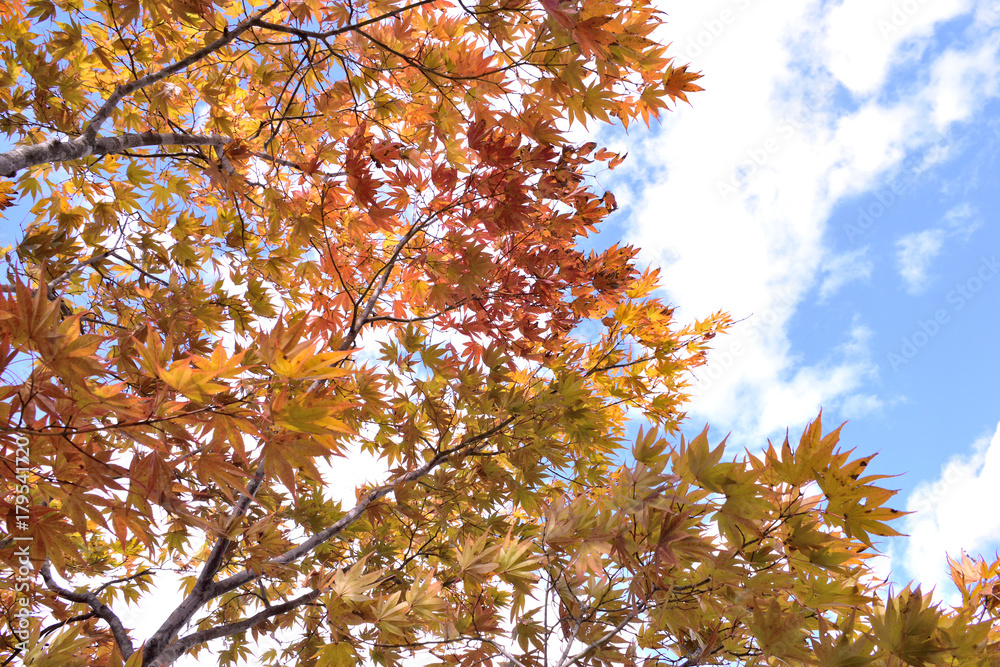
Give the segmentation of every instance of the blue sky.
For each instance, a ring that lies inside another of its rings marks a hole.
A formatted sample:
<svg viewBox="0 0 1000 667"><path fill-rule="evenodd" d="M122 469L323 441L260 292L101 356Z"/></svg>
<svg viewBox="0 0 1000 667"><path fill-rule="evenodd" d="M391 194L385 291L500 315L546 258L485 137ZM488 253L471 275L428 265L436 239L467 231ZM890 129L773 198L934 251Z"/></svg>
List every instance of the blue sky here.
<svg viewBox="0 0 1000 667"><path fill-rule="evenodd" d="M842 441L862 453L879 452L873 472L902 475L887 484L901 490L894 506L916 512L903 522L912 538L884 545L888 555L878 566L900 584L913 579L948 595L945 551L992 554L1000 545L1000 451L997 330L1000 323L1000 156L1000 4L973 0L845 0L841 2L787 2L756 0L663 1L669 22L663 32L679 62L691 61L706 90L666 117L660 128L606 128L596 131L598 141L630 152L625 165L598 177L623 206L601 241L622 238L643 248L643 260L663 267L667 295L686 319L725 309L742 322L718 342L709 367L699 372L687 430L694 434L707 422L718 439L729 433L734 452L758 448L790 429L793 441L822 406L827 429L849 420Z"/></svg>

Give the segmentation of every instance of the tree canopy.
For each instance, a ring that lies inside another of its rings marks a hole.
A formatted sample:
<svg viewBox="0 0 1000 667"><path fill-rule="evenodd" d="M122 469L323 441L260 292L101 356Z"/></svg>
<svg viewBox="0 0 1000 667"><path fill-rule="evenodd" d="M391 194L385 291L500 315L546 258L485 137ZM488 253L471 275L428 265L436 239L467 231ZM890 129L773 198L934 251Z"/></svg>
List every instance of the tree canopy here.
<svg viewBox="0 0 1000 667"><path fill-rule="evenodd" d="M270 3L196 0L7 0L0 8L0 125L9 145L0 155L0 202L8 228L26 214L23 234L8 252L0 303L0 412L5 630L0 645L2 664L164 667L188 656L223 665L680 665L1000 665L1000 564L964 557L952 567L964 603L945 609L920 590L885 591L871 569L875 537L894 535L891 491L817 419L799 440L728 460L724 442L679 437L687 382L729 320L723 313L685 324L657 296L658 272L637 268L635 248L587 242L618 204L597 178L626 157L572 138L571 124L651 122L698 88L698 75L670 57L663 14L649 0L276 0ZM345 468L364 455L378 461L384 475L344 491ZM124 606L138 603L157 628L143 635L121 619ZM185 598L174 610L156 606L156 593L180 585ZM627 423L643 423L637 440L625 442Z"/></svg>

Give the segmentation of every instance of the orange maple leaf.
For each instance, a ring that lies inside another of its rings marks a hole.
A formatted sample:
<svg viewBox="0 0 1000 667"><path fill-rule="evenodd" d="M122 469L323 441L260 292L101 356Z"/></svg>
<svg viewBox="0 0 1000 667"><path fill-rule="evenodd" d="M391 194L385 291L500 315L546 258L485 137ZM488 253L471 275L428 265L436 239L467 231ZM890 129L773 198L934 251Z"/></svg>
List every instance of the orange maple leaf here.
<svg viewBox="0 0 1000 667"><path fill-rule="evenodd" d="M7 20L21 19L24 14L23 6L20 0L5 0L0 3L0 19Z"/></svg>
<svg viewBox="0 0 1000 667"><path fill-rule="evenodd" d="M573 3L563 0L542 0L542 4L546 11L559 25L568 30L573 30L578 23L575 17L576 11L569 11Z"/></svg>
<svg viewBox="0 0 1000 667"><path fill-rule="evenodd" d="M686 93L702 91L703 88L693 83L693 82L703 77L700 73L687 71L688 65L684 65L677 68L670 67L664 77L664 83L666 92L672 100L680 99L690 104L688 99Z"/></svg>

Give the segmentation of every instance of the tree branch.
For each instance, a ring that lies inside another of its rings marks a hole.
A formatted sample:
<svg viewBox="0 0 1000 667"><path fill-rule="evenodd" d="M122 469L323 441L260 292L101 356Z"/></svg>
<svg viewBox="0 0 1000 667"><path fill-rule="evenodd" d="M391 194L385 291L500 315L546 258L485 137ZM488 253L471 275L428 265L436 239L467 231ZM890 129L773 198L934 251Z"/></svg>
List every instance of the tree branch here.
<svg viewBox="0 0 1000 667"><path fill-rule="evenodd" d="M256 24L263 28L292 35L306 39L326 39L346 32L353 31L366 26L398 15L405 11L419 7L433 2L436 0L418 0L418 1L393 10L384 14L361 21L357 23L321 32L307 30L275 24L259 20Z"/></svg>
<svg viewBox="0 0 1000 667"><path fill-rule="evenodd" d="M292 168L302 172L306 171L305 167L298 163L271 155L267 153L256 151L249 151L250 155L259 159L270 162L276 165ZM346 176L346 172L327 173L319 170L317 173L323 177L329 179Z"/></svg>
<svg viewBox="0 0 1000 667"><path fill-rule="evenodd" d="M206 560L191 593L180 603L146 643L144 655L147 660L158 658L161 647L168 647L183 627L212 596L208 594L208 589L223 563L225 553L233 542L224 536L219 538L212 551ZM242 494L231 514L229 525L245 514L264 479L262 461L258 466L253 478L247 486L246 493Z"/></svg>
<svg viewBox="0 0 1000 667"><path fill-rule="evenodd" d="M261 22L262 18L280 4L276 0L254 15L233 28L224 32L223 36L186 57L156 72L152 72L126 84L118 86L87 124L82 135L77 141L84 143L92 143L97 137L97 132L123 98L137 90L144 88L188 67L230 43L243 33ZM2 163L0 163L0 172L2 172Z"/></svg>
<svg viewBox="0 0 1000 667"><path fill-rule="evenodd" d="M218 541L204 564L198 579L193 590L203 590L207 587L221 567L226 552L232 541L222 536ZM234 522L245 514L264 479L264 464L263 459L259 464L253 478L247 486L246 493L242 494L230 517L229 523L230 527Z"/></svg>
<svg viewBox="0 0 1000 667"><path fill-rule="evenodd" d="M93 611L95 615L107 622L111 629L117 645L124 659L128 659L134 651L132 641L117 615L106 605L99 600L94 592L77 593L64 588L57 583L52 576L50 564L47 559L40 568L40 572L47 587L62 598L74 602L87 604Z"/></svg>
<svg viewBox="0 0 1000 667"><path fill-rule="evenodd" d="M168 288L170 283L146 271L128 259L119 255L116 251L112 251L110 254L116 258L134 269L146 277Z"/></svg>
<svg viewBox="0 0 1000 667"><path fill-rule="evenodd" d="M560 661L557 667L567 667L570 665L576 664L590 652L595 649L602 646L616 636L630 623L639 615L638 610L633 609L623 620L612 629L602 636L587 646L567 662Z"/></svg>
<svg viewBox="0 0 1000 667"><path fill-rule="evenodd" d="M494 640L487 638L476 638L480 641L491 646L501 654L508 662L512 667L526 667L526 665L517 659L508 651L504 647Z"/></svg>
<svg viewBox="0 0 1000 667"><path fill-rule="evenodd" d="M373 502L391 493L398 485L418 479L428 474L452 455L473 449L483 441L498 433L514 422L515 417L511 416L478 435L469 437L453 448L439 452L425 464L392 480L387 484L372 490L346 514L328 527L281 555L268 560L268 564L286 565L300 559L320 545L328 541L342 532L357 520ZM261 575L245 570L220 581L208 588L209 597L216 597L258 579Z"/></svg>
<svg viewBox="0 0 1000 667"><path fill-rule="evenodd" d="M98 263L114 253L114 250L97 254L90 258L75 265L48 283L47 288L47 292L50 299L55 299L55 289L82 268Z"/></svg>
<svg viewBox="0 0 1000 667"><path fill-rule="evenodd" d="M348 335L338 348L343 351L351 348L354 342L373 311L378 299L384 290L394 266L397 261L402 250L415 235L419 231L428 225L435 216L432 216L423 222L414 224L410 230L399 240L386 264L380 270L382 274L377 286L365 305L360 317L355 313ZM364 296L359 296L359 300Z"/></svg>
<svg viewBox="0 0 1000 667"><path fill-rule="evenodd" d="M404 317L382 316L370 317L365 322L369 323L382 321L400 323L411 323L430 320L440 317L452 311L463 307L470 299L464 299L460 301L448 306L442 310L433 314L422 316L416 316L408 318Z"/></svg>
<svg viewBox="0 0 1000 667"><path fill-rule="evenodd" d="M179 639L171 644L150 660L144 661L144 667L164 667L174 662L189 649L202 643L248 630L268 618L290 611L296 607L314 600L320 595L320 590L313 590L308 593L278 605L274 605L248 618L238 622L220 626L193 633Z"/></svg>
<svg viewBox="0 0 1000 667"><path fill-rule="evenodd" d="M173 146L192 145L211 146L215 147L224 168L232 174L233 168L223 153L225 145L232 140L225 137L192 134L147 132L136 134L125 134L113 137L95 137L88 139L81 137L75 140L65 141L54 139L30 146L20 146L0 155L0 176L13 176L20 170L40 164L77 160L92 155L101 155L119 153L129 149L151 146Z"/></svg>
<svg viewBox="0 0 1000 667"><path fill-rule="evenodd" d="M144 655L148 661L147 667L170 664L176 657L166 660L165 655L171 655L181 640L171 643L183 626L210 600L259 579L263 574L245 570L213 584L210 580L218 570L218 564L229 542L221 539L209 557L193 590L174 610L167 619L145 645ZM300 559L350 526L376 501L392 492L398 485L421 478L429 473L452 455L474 449L481 443L504 429L516 420L511 416L475 436L467 437L455 447L438 452L434 457L423 465L394 479L387 484L372 490L346 514L333 524L281 555L270 559L267 564L286 565ZM250 500L250 496L244 496L235 510L245 512ZM248 485L248 492L255 493L260 483L255 476L255 481Z"/></svg>
<svg viewBox="0 0 1000 667"><path fill-rule="evenodd" d="M74 616L62 621L57 622L43 628L39 632L39 636L43 637L68 624L81 621L88 620L95 617L96 615L93 611Z"/></svg>

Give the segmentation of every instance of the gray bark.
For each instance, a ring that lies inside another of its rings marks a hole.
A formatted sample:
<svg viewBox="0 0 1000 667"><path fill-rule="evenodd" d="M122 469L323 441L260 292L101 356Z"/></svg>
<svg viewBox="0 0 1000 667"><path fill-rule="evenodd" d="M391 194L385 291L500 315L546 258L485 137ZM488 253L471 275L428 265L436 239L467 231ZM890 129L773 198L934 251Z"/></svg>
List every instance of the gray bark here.
<svg viewBox="0 0 1000 667"><path fill-rule="evenodd" d="M41 164L63 162L77 160L93 155L101 155L119 153L130 149L157 146L214 146L227 172L232 170L222 152L226 144L231 140L227 137L176 133L145 132L137 134L125 134L113 137L97 137L89 138L85 135L74 139L65 141L54 139L30 146L20 146L0 155L0 176L13 176L20 170Z"/></svg>

